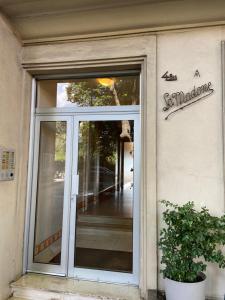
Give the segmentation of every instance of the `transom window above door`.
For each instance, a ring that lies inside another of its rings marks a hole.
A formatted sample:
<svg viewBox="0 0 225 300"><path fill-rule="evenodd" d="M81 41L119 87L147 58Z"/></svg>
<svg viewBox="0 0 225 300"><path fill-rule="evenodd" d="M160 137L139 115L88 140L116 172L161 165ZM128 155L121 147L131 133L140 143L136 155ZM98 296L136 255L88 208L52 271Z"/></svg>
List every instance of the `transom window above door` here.
<svg viewBox="0 0 225 300"><path fill-rule="evenodd" d="M56 80L55 79L43 80L38 80L37 91L37 101L36 106L39 108L47 108L56 107L60 108L67 107L76 107L99 106L109 106L132 105L139 105L140 83L139 84L140 74L130 74L115 76L106 76L99 74L99 76L93 76L84 78Z"/></svg>

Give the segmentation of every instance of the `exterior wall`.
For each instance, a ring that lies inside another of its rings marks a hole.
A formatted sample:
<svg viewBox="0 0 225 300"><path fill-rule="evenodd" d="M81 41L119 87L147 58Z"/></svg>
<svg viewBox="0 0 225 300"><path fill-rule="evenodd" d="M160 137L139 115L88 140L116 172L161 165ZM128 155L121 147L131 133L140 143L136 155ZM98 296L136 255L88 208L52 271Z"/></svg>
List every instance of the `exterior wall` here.
<svg viewBox="0 0 225 300"><path fill-rule="evenodd" d="M221 59L221 41L225 39L225 27L187 30L157 34L157 96L157 181L158 189L157 200L165 199L180 203L184 203L190 200L194 200L197 206L206 205L214 213L219 215L224 212L223 156L222 121L222 92ZM70 44L31 46L24 49L23 61L26 67L32 69L33 62L39 64L39 68L49 62L47 69L51 70L51 62L58 62L68 68L70 62L79 58L83 60L91 59L96 60L99 56L92 50L96 47L101 52L101 41L93 41L89 47L87 41L78 43ZM179 91L189 92L194 88L210 81L215 91L213 95L179 112L166 121L165 119L166 113L162 110L164 106L163 94ZM207 295L212 296L218 296L222 297L225 292L225 271L221 270L214 266L210 266L208 272ZM117 57L128 57L133 39L133 44L135 38L129 37L127 47L121 49L114 40L107 40L102 56L104 59ZM178 81L167 82L160 78L167 70L178 76ZM150 259L152 254L154 258L154 247L145 249L149 256L148 266L155 261ZM194 78L194 73L197 68L200 72L201 78ZM155 211L148 212L147 219L154 218ZM11 187L9 191L3 190L7 197L14 191ZM159 288L163 290L163 281L159 275ZM151 85L152 76L148 76L147 86ZM159 206L159 228L161 225L161 210ZM156 230L156 223L153 229L149 227L149 234ZM147 280L147 287L152 288L151 280ZM147 45L148 37L144 36L144 44ZM5 128L4 132L10 133L10 128ZM6 220L11 223L11 214ZM150 207L150 197L146 206ZM5 209L9 210L9 201ZM141 48L145 49L145 45L141 44ZM12 134L16 135L15 128ZM57 63L52 67L57 68ZM145 129L147 133L150 127ZM15 251L12 244L12 251ZM115 42L116 47L112 47ZM69 62L64 64L65 60ZM151 241L146 243L150 245Z"/></svg>
<svg viewBox="0 0 225 300"><path fill-rule="evenodd" d="M23 237L24 217L22 213L25 205L25 197L20 194L25 190L24 172L25 164L21 165L21 161L24 144L23 136L25 129L22 132L23 113L22 115L23 107L22 97L23 83L23 72L21 66L21 46L11 29L2 16L0 15L0 80L0 144L1 146L15 149L16 161L15 179L11 181L0 182L0 235L1 239L0 244L0 299L2 300L7 298L10 292L9 287L9 282L15 279L21 273L22 267L22 253Z"/></svg>
<svg viewBox="0 0 225 300"><path fill-rule="evenodd" d="M225 39L225 26L212 28L197 29L163 33L157 35L157 94L157 181L158 189L157 200L165 199L180 203L184 203L190 200L194 200L197 206L205 205L214 213L219 215L224 212L224 200L222 119L221 41ZM7 27L0 21L0 37L5 40L0 45L2 56L0 56L1 75L0 82L1 101L0 120L0 133L2 145L15 148L17 156L17 175L14 182L0 182L0 213L1 217L0 236L4 238L4 243L0 243L0 299L4 299L8 292L8 282L14 279L21 271L21 266L23 231L25 177L26 165L22 162L27 160L26 144L21 134L24 133L26 142L29 105L20 105L22 100L22 73L19 60L20 46ZM24 62L31 67L34 62L42 64L56 62L61 63L67 59L74 60L83 52L83 60L88 59L96 60L98 56L95 52L101 52L101 41L94 42L90 47L82 42L77 46L72 44L39 46L26 47L24 53ZM189 92L194 88L210 81L215 91L213 95L177 113L168 120L164 120L166 113L162 110L164 105L163 94L179 91ZM221 270L214 266L210 266L208 272L207 295L212 296L218 296L222 297L225 292L225 271ZM122 50L118 45L111 47L109 39L103 57L104 59L129 56L129 45L135 46L130 36L128 46ZM178 81L167 82L160 78L167 70L178 76ZM155 249L147 251L149 264L151 264L151 255ZM194 78L194 73L197 68L200 72L201 78ZM159 275L159 288L163 290L163 281ZM25 95L29 95L30 89L24 86ZM161 225L161 210L159 206L159 228ZM155 212L148 212L147 218L151 220L151 213L154 217ZM25 133L20 128L17 124L24 125ZM19 223L20 234L18 239L17 227ZM26 82L30 83L30 78L27 74L23 76L27 76ZM149 279L147 286L152 288ZM24 155L20 161L19 153ZM147 84L152 80L150 75ZM11 81L10 90L7 85ZM117 43L115 38L111 43ZM69 62L63 66L68 67ZM7 65L5 62L8 56Z"/></svg>
<svg viewBox="0 0 225 300"><path fill-rule="evenodd" d="M199 208L203 205L207 206L211 212L217 215L224 213L224 204L223 154L222 125L222 86L221 63L221 41L225 39L225 26L216 28L199 29L168 33L158 35L157 50L158 87L157 140L157 159L158 169L157 173L158 191L158 200L166 199L181 204L193 200ZM192 88L212 81L212 88L216 91L211 96L173 115L167 120L163 120L168 113L161 110L165 105L162 94L180 91L191 92ZM220 296L222 300L225 293L225 270L220 270L214 266L210 266L208 273L207 294L211 296ZM177 75L179 80L169 83L160 77L167 71ZM194 73L198 68L201 78L194 77ZM159 287L163 290L163 283L160 276ZM159 221L161 216L159 207Z"/></svg>

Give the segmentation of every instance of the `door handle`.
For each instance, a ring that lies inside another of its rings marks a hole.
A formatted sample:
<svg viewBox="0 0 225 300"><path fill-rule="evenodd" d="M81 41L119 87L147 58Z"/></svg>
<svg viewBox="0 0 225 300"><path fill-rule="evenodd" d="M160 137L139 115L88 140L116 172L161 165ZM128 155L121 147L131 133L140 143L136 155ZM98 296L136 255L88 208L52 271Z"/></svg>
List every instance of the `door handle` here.
<svg viewBox="0 0 225 300"><path fill-rule="evenodd" d="M75 202L76 198L77 195L73 193L71 196L71 201L74 202Z"/></svg>
<svg viewBox="0 0 225 300"><path fill-rule="evenodd" d="M77 173L76 178L76 183L75 181L76 191L75 192L77 196L79 193L79 176Z"/></svg>
<svg viewBox="0 0 225 300"><path fill-rule="evenodd" d="M75 198L77 194L78 195L79 193L79 176L78 174L74 174L72 177L72 197Z"/></svg>

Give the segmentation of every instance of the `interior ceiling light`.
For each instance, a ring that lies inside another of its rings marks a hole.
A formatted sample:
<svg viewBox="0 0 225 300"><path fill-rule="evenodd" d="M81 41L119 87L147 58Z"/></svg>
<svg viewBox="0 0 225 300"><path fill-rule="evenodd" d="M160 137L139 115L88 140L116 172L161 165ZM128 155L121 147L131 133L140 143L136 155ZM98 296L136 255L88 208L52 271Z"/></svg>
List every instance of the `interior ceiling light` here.
<svg viewBox="0 0 225 300"><path fill-rule="evenodd" d="M106 87L110 87L114 84L114 80L111 78L97 78L97 81L102 85Z"/></svg>

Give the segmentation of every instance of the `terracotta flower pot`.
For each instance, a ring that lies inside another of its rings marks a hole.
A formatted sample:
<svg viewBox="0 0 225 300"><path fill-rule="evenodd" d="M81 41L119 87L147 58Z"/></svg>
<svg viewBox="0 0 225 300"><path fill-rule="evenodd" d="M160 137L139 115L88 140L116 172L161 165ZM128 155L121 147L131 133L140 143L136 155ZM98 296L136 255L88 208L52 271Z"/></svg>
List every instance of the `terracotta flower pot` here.
<svg viewBox="0 0 225 300"><path fill-rule="evenodd" d="M202 279L203 280L195 283L187 283L175 281L167 278L165 280L165 284L166 300L205 300L205 288L206 276L203 274L201 274Z"/></svg>

